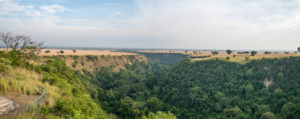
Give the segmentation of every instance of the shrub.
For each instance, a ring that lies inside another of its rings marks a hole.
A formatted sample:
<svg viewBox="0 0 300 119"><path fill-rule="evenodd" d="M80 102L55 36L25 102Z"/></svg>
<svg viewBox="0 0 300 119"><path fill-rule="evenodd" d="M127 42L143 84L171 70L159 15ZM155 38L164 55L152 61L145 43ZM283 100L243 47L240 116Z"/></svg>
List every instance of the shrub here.
<svg viewBox="0 0 300 119"><path fill-rule="evenodd" d="M96 60L97 62L98 58L97 56L87 55L86 58L91 61L95 61Z"/></svg>
<svg viewBox="0 0 300 119"><path fill-rule="evenodd" d="M251 56L255 56L257 53L257 51L251 51Z"/></svg>
<svg viewBox="0 0 300 119"><path fill-rule="evenodd" d="M49 84L54 85L61 85L61 81L64 80L54 75L45 75L42 80L44 82L49 82Z"/></svg>
<svg viewBox="0 0 300 119"><path fill-rule="evenodd" d="M211 51L212 54L215 55L219 54L219 52L217 51Z"/></svg>
<svg viewBox="0 0 300 119"><path fill-rule="evenodd" d="M7 59L3 58L0 58L0 73L6 74L7 73L11 71L11 65L10 67L11 62Z"/></svg>
<svg viewBox="0 0 300 119"><path fill-rule="evenodd" d="M246 59L244 60L249 61L249 57L248 56L244 58Z"/></svg>
<svg viewBox="0 0 300 119"><path fill-rule="evenodd" d="M72 64L72 67L75 68L78 63L78 61L74 61Z"/></svg>

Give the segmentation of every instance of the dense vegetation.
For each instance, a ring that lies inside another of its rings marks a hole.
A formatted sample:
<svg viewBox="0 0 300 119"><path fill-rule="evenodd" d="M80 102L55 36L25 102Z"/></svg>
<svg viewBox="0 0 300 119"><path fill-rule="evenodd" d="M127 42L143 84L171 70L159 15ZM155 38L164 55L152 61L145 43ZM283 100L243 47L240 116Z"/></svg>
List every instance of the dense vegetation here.
<svg viewBox="0 0 300 119"><path fill-rule="evenodd" d="M39 65L34 65L30 63L22 58L20 58L21 52L17 51L11 51L7 53L1 50L0 55L0 74L2 75L0 85L0 93L7 93L14 92L21 93L29 95L38 95L37 87L41 86L47 89L47 97L46 102L38 113L37 115L30 115L26 117L22 114L19 118L35 118L39 117L39 116L47 118L108 118L107 114L94 102L85 89L84 85L82 85L81 81L70 68L66 66L64 61L60 60L59 58L51 57L43 58ZM30 72L38 76L28 77L30 74L17 72L17 69L22 69L28 72ZM42 78L38 79L30 79L35 77L39 77L41 74ZM39 59L37 56L35 60ZM31 59L32 62L35 59Z"/></svg>
<svg viewBox="0 0 300 119"><path fill-rule="evenodd" d="M0 54L0 72L2 75L0 82L0 93L15 92L23 93L29 95L35 95L37 85L41 85L48 89L48 98L38 114L48 118L121 118L128 119L137 118L148 119L167 118L171 119L180 118L218 118L222 119L231 118L243 118L247 119L252 118L271 119L275 118L290 119L296 119L300 118L300 57L295 57L254 60L245 64L240 64L217 59L191 62L188 58L175 65L174 59L182 59L181 55L170 56L153 60L149 57L147 61L143 61L131 59L133 64L129 64L124 68L117 72L110 67L105 67L92 72L86 70L76 71L71 70L60 57L39 57L33 56L29 59L20 58L23 52L13 51L6 53L2 51ZM32 83L24 74L21 75L12 69L24 69L41 76L36 83Z"/></svg>
<svg viewBox="0 0 300 119"><path fill-rule="evenodd" d="M176 115L177 118L219 118L223 119L228 118L257 118L268 119L272 118L295 119L300 118L300 92L299 88L300 82L300 57L292 57L288 58L254 60L246 64L240 64L216 59L211 60L191 62L187 59L173 67L157 64L155 65L144 62L135 62L119 72L115 72L108 68L104 68L93 73L88 72L80 77L88 80L84 83L89 85L92 97L97 100L104 109L109 112L117 115L121 118L139 118L145 115L150 115L156 112L164 112L164 114Z"/></svg>
<svg viewBox="0 0 300 119"><path fill-rule="evenodd" d="M187 117L200 118L208 117L213 118L259 118L263 115L271 114L279 118L299 118L300 104L299 96L300 96L299 88L300 78L300 58L296 58L273 59L264 59L250 62L244 65L218 60L212 60L195 62L191 63L188 61L183 62L174 68L172 69L170 77L163 86L160 98L170 106L175 106L176 108L173 112L181 118ZM264 85L264 81L272 81L273 83L268 88Z"/></svg>
<svg viewBox="0 0 300 119"><path fill-rule="evenodd" d="M181 53L153 53L141 52L137 52L135 53L141 54L147 57L150 61L158 63L164 65L175 65L179 63L179 62L183 60L188 56Z"/></svg>

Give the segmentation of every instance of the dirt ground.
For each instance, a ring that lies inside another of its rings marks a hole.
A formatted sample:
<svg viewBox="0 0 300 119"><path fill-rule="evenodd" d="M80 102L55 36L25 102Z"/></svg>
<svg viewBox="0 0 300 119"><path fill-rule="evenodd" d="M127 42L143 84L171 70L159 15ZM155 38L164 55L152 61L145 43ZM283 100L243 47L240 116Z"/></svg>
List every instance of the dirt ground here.
<svg viewBox="0 0 300 119"><path fill-rule="evenodd" d="M26 106L31 104L34 100L34 99L38 97L38 95L30 95L32 96L27 95L14 92L8 92L5 94L1 94L0 96L4 97L17 103L18 104L20 104L22 106Z"/></svg>

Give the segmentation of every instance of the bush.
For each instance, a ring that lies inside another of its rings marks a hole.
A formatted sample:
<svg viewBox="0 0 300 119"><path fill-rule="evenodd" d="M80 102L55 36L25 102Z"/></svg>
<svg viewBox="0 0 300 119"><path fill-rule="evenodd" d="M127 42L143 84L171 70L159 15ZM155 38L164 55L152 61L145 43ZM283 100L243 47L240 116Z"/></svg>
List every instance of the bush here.
<svg viewBox="0 0 300 119"><path fill-rule="evenodd" d="M11 62L7 59L3 58L0 58L0 73L6 74L7 73L11 71L11 65L10 67Z"/></svg>
<svg viewBox="0 0 300 119"><path fill-rule="evenodd" d="M74 61L72 64L72 67L75 68L78 63L78 61Z"/></svg>
<svg viewBox="0 0 300 119"><path fill-rule="evenodd" d="M248 56L244 58L246 59L244 60L249 61L249 57Z"/></svg>
<svg viewBox="0 0 300 119"><path fill-rule="evenodd" d="M91 61L97 61L98 59L98 57L97 56L87 55L86 58Z"/></svg>
<svg viewBox="0 0 300 119"><path fill-rule="evenodd" d="M43 79L41 80L44 82L49 82L49 84L54 85L62 85L62 80L64 80L54 75L45 75Z"/></svg>

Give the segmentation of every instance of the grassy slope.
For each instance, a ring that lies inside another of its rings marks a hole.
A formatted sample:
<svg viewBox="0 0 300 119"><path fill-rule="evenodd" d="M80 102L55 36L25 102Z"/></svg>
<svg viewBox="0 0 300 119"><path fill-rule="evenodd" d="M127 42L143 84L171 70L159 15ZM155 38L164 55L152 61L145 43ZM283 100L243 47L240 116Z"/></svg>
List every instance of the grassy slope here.
<svg viewBox="0 0 300 119"><path fill-rule="evenodd" d="M14 93L36 96L38 87L39 86L45 87L47 90L47 96L46 103L43 105L41 111L37 114L43 116L47 118L108 118L106 113L94 102L86 91L84 87L79 79L70 68L66 66L65 62L58 58L49 57L40 64L38 65L32 65L14 57L15 56L10 54L1 52L0 68L0 72L2 75L0 82L0 94L4 95L8 95L13 92ZM32 117L29 118L35 118L34 116Z"/></svg>

